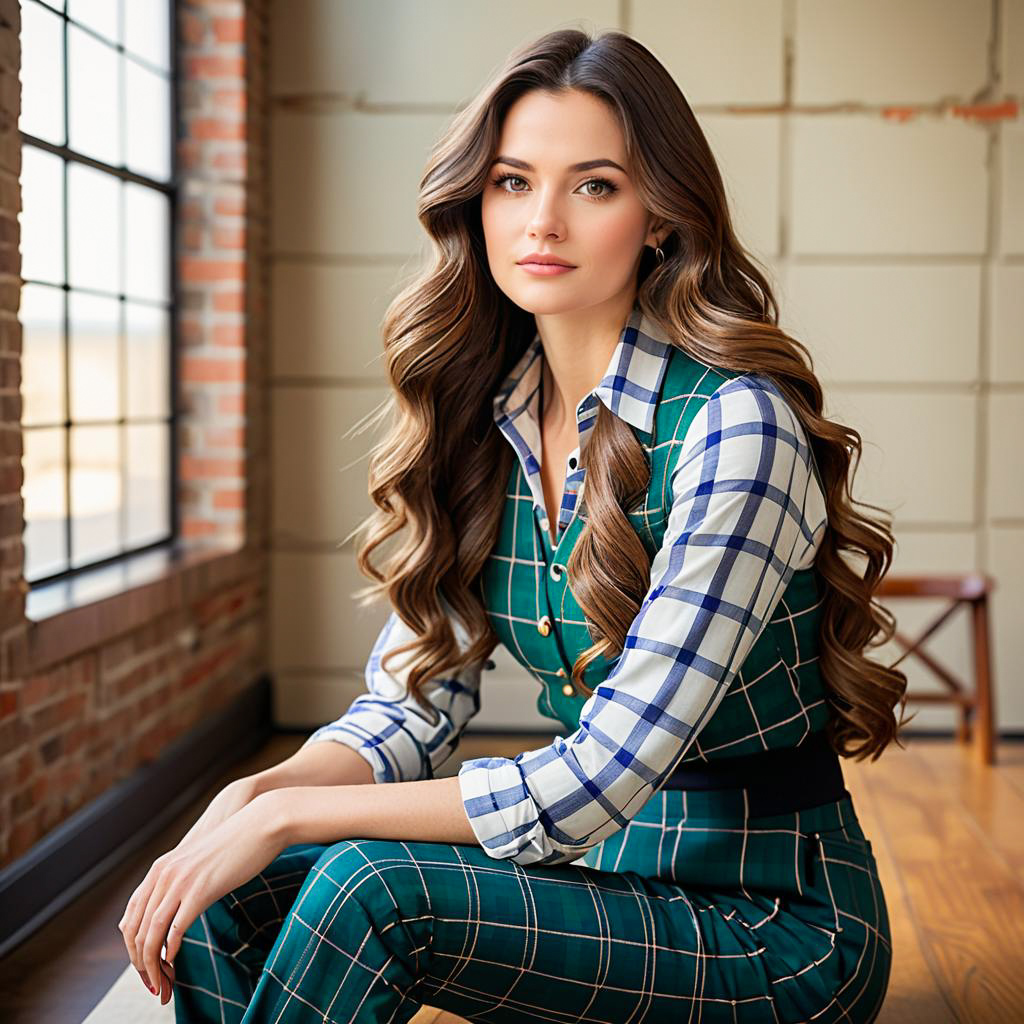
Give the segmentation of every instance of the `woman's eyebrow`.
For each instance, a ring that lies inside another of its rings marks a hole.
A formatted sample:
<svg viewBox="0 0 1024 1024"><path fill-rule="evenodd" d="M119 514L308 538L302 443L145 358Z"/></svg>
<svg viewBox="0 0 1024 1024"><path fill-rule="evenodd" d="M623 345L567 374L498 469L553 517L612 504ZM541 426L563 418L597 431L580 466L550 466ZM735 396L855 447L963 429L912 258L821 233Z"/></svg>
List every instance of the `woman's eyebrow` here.
<svg viewBox="0 0 1024 1024"><path fill-rule="evenodd" d="M567 169L571 172L583 171L605 166L616 168L623 173L627 173L624 168L614 161L608 158L600 158L573 164ZM533 166L527 162L506 156L498 156L492 162L491 166L500 163L505 163L518 168L530 171L536 170Z"/></svg>

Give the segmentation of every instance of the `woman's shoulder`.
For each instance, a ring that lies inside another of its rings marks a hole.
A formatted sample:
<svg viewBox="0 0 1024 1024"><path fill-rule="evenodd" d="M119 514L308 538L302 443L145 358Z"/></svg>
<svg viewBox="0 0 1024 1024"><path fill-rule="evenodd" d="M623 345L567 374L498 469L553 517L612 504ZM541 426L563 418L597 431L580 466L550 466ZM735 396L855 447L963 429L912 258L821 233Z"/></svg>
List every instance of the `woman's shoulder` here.
<svg viewBox="0 0 1024 1024"><path fill-rule="evenodd" d="M771 386L771 382L760 376L702 362L678 346L673 346L667 362L666 370L658 398L654 421L655 445L670 440L677 444L696 430L705 430L709 417L713 420L715 408L723 404L737 408L754 401L754 392Z"/></svg>
<svg viewBox="0 0 1024 1024"><path fill-rule="evenodd" d="M733 418L742 417L748 420L766 420L780 423L790 430L804 436L801 421L792 404L771 376L760 372L735 370L702 362L677 346L673 346L658 401L658 411L667 423L671 423L677 439L681 419L686 428L693 426L693 419L701 412L712 418L728 414Z"/></svg>
<svg viewBox="0 0 1024 1024"><path fill-rule="evenodd" d="M674 463L685 453L708 448L710 438L716 444L728 439L732 456L749 451L749 459L763 462L762 442L768 436L776 442L770 446L775 462L781 465L789 454L807 467L820 489L824 489L808 433L794 405L770 375L752 371L744 372L703 363L677 348L670 360L655 419L655 447L667 447Z"/></svg>

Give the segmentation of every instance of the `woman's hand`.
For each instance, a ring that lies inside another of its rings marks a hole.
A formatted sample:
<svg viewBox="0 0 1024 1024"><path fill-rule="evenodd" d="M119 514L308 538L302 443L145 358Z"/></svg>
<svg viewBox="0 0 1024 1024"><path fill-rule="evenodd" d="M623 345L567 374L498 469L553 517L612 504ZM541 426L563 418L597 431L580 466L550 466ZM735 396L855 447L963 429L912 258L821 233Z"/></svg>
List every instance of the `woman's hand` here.
<svg viewBox="0 0 1024 1024"><path fill-rule="evenodd" d="M207 835L225 820L252 801L260 792L256 776L248 776L233 781L223 788L211 801L203 813L177 845L176 850L181 851L185 845ZM167 998L169 999L174 977L173 967L161 962L158 994L164 1004L164 980L167 979ZM140 971L143 980L152 989L153 987L145 973Z"/></svg>
<svg viewBox="0 0 1024 1024"><path fill-rule="evenodd" d="M287 846L278 793L266 793L255 798L203 833L193 836L156 860L130 899L118 927L122 932L130 960L151 990L155 979L162 1004L169 1000L173 979L173 962L185 931L209 906L265 868ZM167 999L164 998L164 973L161 967L161 949L166 945L165 959L169 967Z"/></svg>

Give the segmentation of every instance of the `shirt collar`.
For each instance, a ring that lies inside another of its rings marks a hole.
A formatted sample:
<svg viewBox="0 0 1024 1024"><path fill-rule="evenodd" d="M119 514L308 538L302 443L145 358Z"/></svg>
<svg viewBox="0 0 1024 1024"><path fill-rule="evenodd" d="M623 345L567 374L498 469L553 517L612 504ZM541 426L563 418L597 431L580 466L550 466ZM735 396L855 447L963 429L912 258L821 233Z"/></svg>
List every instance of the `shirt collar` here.
<svg viewBox="0 0 1024 1024"><path fill-rule="evenodd" d="M599 400L615 415L648 434L652 432L661 385L673 347L659 324L644 315L638 305L634 304L602 379L594 390L582 400L577 411L578 425ZM540 336L538 331L493 397L493 416L499 426L517 417L530 406L538 390L542 366L543 350Z"/></svg>

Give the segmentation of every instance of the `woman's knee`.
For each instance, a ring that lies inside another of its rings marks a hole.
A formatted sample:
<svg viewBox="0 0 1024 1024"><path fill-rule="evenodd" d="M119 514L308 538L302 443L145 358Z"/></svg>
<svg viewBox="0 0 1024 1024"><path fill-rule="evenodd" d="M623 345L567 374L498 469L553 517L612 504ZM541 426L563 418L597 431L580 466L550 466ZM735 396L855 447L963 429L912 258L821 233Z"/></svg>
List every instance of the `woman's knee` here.
<svg viewBox="0 0 1024 1024"><path fill-rule="evenodd" d="M328 917L337 913L344 904L354 902L377 924L424 918L429 912L429 899L426 892L423 869L412 844L403 841L357 838L340 841L324 849L309 873L308 884L300 902L313 905Z"/></svg>
<svg viewBox="0 0 1024 1024"><path fill-rule="evenodd" d="M422 874L408 843L396 840L354 838L340 841L324 848L310 870L310 881L314 884L322 884L324 888L358 892L369 892L375 889L387 890L399 884L406 888L411 878L419 886Z"/></svg>

